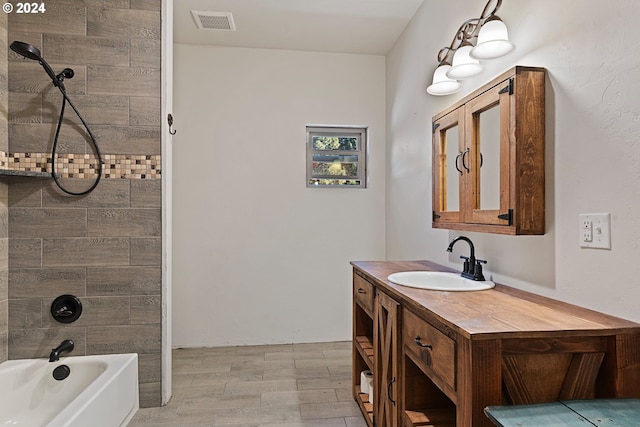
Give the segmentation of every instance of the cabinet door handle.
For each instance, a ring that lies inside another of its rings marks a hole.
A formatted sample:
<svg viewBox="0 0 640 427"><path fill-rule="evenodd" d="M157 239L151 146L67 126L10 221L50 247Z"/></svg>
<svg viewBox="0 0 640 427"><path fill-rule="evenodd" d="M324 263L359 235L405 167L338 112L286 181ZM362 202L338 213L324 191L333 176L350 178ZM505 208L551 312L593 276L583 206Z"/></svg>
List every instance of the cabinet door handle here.
<svg viewBox="0 0 640 427"><path fill-rule="evenodd" d="M458 167L458 159L464 154L461 152L459 152L455 159L455 168L461 175L463 174L462 170Z"/></svg>
<svg viewBox="0 0 640 427"><path fill-rule="evenodd" d="M423 348L433 349L433 347L432 345L424 344L421 342L421 340L420 336L416 336L414 340L415 344Z"/></svg>
<svg viewBox="0 0 640 427"><path fill-rule="evenodd" d="M358 288L357 291L359 294L366 294L366 291L364 289L360 288Z"/></svg>
<svg viewBox="0 0 640 427"><path fill-rule="evenodd" d="M396 401L391 397L391 387L394 382L396 382L396 378L395 377L388 383L387 392L389 401L395 406L396 405Z"/></svg>
<svg viewBox="0 0 640 427"><path fill-rule="evenodd" d="M470 150L468 147L462 155L462 165L464 169L466 169L467 172L470 172L470 170L467 166L465 162L466 155L470 152Z"/></svg>

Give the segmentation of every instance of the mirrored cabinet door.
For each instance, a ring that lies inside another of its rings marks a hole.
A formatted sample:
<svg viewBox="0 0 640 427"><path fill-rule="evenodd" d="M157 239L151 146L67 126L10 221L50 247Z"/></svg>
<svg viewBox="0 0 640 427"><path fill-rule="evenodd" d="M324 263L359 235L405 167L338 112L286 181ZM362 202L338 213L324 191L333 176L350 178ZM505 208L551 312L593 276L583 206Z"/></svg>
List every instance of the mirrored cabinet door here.
<svg viewBox="0 0 640 427"><path fill-rule="evenodd" d="M461 196L465 190L463 157L464 151L464 116L463 111L455 111L443 117L433 125L434 134L433 153L433 168L434 172L433 191L433 198L434 202L433 211L434 221L449 222L457 222L461 221L462 203Z"/></svg>
<svg viewBox="0 0 640 427"><path fill-rule="evenodd" d="M498 86L469 101L465 107L465 115L467 135L467 139L470 143L471 197L470 217L467 222L482 224L509 225L509 167L510 163L509 142L509 123L510 99L508 91L503 91L502 86Z"/></svg>

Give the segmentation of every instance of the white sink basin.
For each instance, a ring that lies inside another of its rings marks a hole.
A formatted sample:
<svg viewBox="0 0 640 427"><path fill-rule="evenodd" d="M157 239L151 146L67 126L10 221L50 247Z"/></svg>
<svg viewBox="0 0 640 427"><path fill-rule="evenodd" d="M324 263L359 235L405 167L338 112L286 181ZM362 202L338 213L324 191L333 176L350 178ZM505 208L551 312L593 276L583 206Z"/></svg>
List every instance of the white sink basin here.
<svg viewBox="0 0 640 427"><path fill-rule="evenodd" d="M447 291L477 291L491 289L496 285L490 281L474 281L461 277L459 273L438 272L426 271L407 271L390 274L387 279L391 282L399 285L416 288L432 290Z"/></svg>

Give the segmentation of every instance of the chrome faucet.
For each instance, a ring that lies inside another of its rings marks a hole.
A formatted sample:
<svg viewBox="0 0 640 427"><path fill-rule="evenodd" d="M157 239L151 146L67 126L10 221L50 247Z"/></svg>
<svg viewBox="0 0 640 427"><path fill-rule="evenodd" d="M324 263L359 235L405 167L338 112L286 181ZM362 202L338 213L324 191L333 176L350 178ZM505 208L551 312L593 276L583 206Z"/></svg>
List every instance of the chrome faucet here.
<svg viewBox="0 0 640 427"><path fill-rule="evenodd" d="M454 244L461 240L467 242L470 248L470 257L460 256L460 258L465 260L463 265L463 269L461 276L465 278L477 281L485 281L482 271L482 264L486 264L488 261L475 258L475 249L472 241L467 236L459 236L451 241L447 249L448 252L452 252Z"/></svg>
<svg viewBox="0 0 640 427"><path fill-rule="evenodd" d="M71 340L65 340L60 343L61 344L52 350L49 357L49 362L53 362L58 361L62 353L67 353L71 352L74 348L74 342Z"/></svg>

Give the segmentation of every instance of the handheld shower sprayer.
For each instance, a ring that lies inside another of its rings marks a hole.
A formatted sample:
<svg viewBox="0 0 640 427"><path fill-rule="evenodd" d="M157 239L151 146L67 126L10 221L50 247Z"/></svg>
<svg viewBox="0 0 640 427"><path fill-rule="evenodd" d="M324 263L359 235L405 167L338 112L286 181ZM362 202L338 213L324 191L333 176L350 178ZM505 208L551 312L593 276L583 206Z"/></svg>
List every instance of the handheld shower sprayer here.
<svg viewBox="0 0 640 427"><path fill-rule="evenodd" d="M34 46L24 42L18 41L13 41L10 46L11 50L28 59L38 61L45 71L53 81L57 87L58 80L56 75L53 70L49 65L43 58L39 49Z"/></svg>
<svg viewBox="0 0 640 427"><path fill-rule="evenodd" d="M58 88L63 97L63 101L51 151L52 163L52 170L51 175L58 187L64 192L70 195L79 196L86 195L95 189L101 179L103 167L103 162L102 157L94 136L84 119L67 95L63 80L73 78L75 72L70 68L65 68L57 75L48 63L44 60L39 49L32 45L21 41L13 41L10 46L10 49L27 59L38 61L52 81L54 86ZM70 105L84 126L92 142L97 159L96 171L97 177L95 181L89 189L81 192L77 192L71 191L63 187L55 171L56 165L56 154L59 135L63 119L66 102Z"/></svg>

